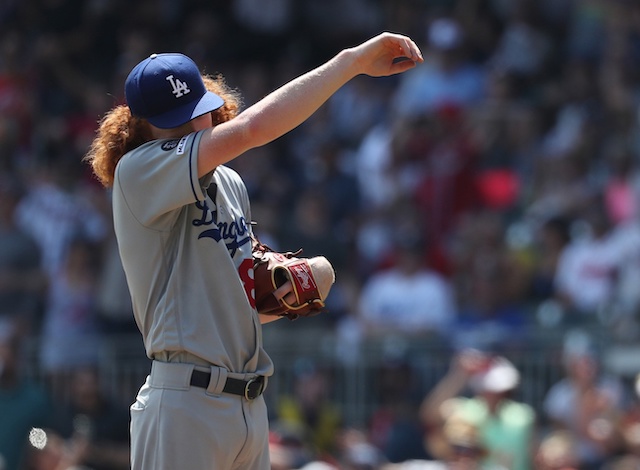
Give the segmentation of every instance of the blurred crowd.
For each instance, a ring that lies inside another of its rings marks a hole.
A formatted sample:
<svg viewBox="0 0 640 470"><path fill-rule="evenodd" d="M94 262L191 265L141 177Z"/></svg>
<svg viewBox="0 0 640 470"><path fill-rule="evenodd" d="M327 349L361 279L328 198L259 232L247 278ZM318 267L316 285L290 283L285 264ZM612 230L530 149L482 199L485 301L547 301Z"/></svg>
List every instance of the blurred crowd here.
<svg viewBox="0 0 640 470"><path fill-rule="evenodd" d="M298 376L292 397L282 398L275 411L277 416L271 437L273 470L307 469L344 470L609 470L632 470L640 467L639 434L640 374L629 390L621 380L605 372L590 342L576 339L565 343L562 356L563 374L547 391L543 404L539 410L518 398L517 389L521 386L522 374L506 356L466 348L454 354L448 370L429 391L413 398L396 394L372 415L371 426L364 428L342 427L335 406L325 397L331 373L321 369L306 370ZM396 373L396 392L406 391L407 382ZM297 397L297 406L291 403Z"/></svg>
<svg viewBox="0 0 640 470"><path fill-rule="evenodd" d="M591 351L579 366L567 361L565 383L549 390L543 410L526 403L487 401L480 384L451 404L473 374L460 364L459 351L490 351L506 361L514 389L518 381L507 359L512 352L547 347L567 348L566 333L577 327L612 345L633 345L640 336L640 3L632 0L146 0L3 0L0 4L0 182L0 452L7 470L18 469L19 437L51 410L66 412L47 424L49 443L27 459L29 469L121 468L127 431L107 400L94 390L86 403L50 403L48 397L95 384L101 344L137 332L111 226L110 196L92 177L82 158L106 109L123 102L123 81L135 63L154 52L181 51L192 57L209 74L222 74L248 106L288 80L384 29L409 34L422 49L426 62L404 75L385 78L357 77L336 93L312 118L286 136L231 162L249 187L256 235L271 247L328 257L338 273L326 314L292 324L282 321L267 327L294 331L302 322L333 333L338 340L355 348L369 340L392 334L451 350L452 368L437 386L411 401L415 408L390 412L394 417L411 416L407 435L431 436L417 446L425 455L390 454L371 430L342 429L336 409L327 415L332 452L344 460L324 463L346 469L481 468L639 468L640 436L638 397L630 376L600 379L601 360ZM46 379L45 390L22 382L23 370L15 357L21 341L38 341L38 367ZM274 455L287 455L279 469L296 468L286 443L303 447L299 437L273 431ZM294 395L282 410L305 422L323 420L299 398ZM506 434L515 440L507 449L518 456L500 460L491 444ZM45 461L44 450L59 456L72 438L75 458ZM103 436L113 461L89 445L94 432ZM109 417L99 430L89 417L93 412ZM565 455L563 463L548 463L541 455ZM634 377L640 363L626 360L627 369ZM324 468L307 455L306 468ZM386 422L383 408L371 421ZM65 394L81 400L82 391Z"/></svg>

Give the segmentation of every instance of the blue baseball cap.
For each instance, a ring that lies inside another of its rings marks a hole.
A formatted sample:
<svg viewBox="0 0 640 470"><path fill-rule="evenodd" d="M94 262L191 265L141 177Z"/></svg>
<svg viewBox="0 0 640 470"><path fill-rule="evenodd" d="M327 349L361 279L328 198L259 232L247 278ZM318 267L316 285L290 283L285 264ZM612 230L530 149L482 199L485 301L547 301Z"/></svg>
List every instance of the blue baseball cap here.
<svg viewBox="0 0 640 470"><path fill-rule="evenodd" d="M180 53L153 54L135 66L128 76L125 82L125 94L127 103L133 115L145 119L158 128L172 128L177 127L197 117L215 110L224 105L224 100L216 94L206 90L200 71L192 59Z"/></svg>

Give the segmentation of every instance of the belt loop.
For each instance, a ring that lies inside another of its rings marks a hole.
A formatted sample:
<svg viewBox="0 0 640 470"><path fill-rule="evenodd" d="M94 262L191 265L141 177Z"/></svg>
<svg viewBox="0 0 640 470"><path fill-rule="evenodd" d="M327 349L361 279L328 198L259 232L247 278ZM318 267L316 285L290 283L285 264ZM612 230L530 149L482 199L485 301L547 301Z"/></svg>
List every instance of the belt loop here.
<svg viewBox="0 0 640 470"><path fill-rule="evenodd" d="M222 394L228 375L228 371L224 368L215 366L211 366L210 369L211 374L211 378L208 386L206 390L208 394L212 394L218 396Z"/></svg>

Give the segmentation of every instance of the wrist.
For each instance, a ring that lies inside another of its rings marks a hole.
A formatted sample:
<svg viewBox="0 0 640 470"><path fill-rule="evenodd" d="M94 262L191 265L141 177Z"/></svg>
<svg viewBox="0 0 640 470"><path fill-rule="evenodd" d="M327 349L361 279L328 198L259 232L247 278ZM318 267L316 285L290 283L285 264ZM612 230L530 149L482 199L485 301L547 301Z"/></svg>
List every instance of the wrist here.
<svg viewBox="0 0 640 470"><path fill-rule="evenodd" d="M345 82L348 81L356 76L364 73L363 67L359 58L359 54L355 48L349 48L341 51L334 59L339 63L341 67L345 72Z"/></svg>

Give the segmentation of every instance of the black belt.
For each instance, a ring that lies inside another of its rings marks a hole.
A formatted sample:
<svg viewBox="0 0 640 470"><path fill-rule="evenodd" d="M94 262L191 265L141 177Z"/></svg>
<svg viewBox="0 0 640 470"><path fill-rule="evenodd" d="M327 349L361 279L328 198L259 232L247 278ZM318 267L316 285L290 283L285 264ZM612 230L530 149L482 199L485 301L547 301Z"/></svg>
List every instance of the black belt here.
<svg viewBox="0 0 640 470"><path fill-rule="evenodd" d="M223 392L242 396L248 400L253 400L262 394L264 390L264 376L257 376L257 377L247 380L236 379L228 377L224 386ZM190 380L190 385L203 388L208 388L211 376L211 373L198 370L194 370Z"/></svg>

